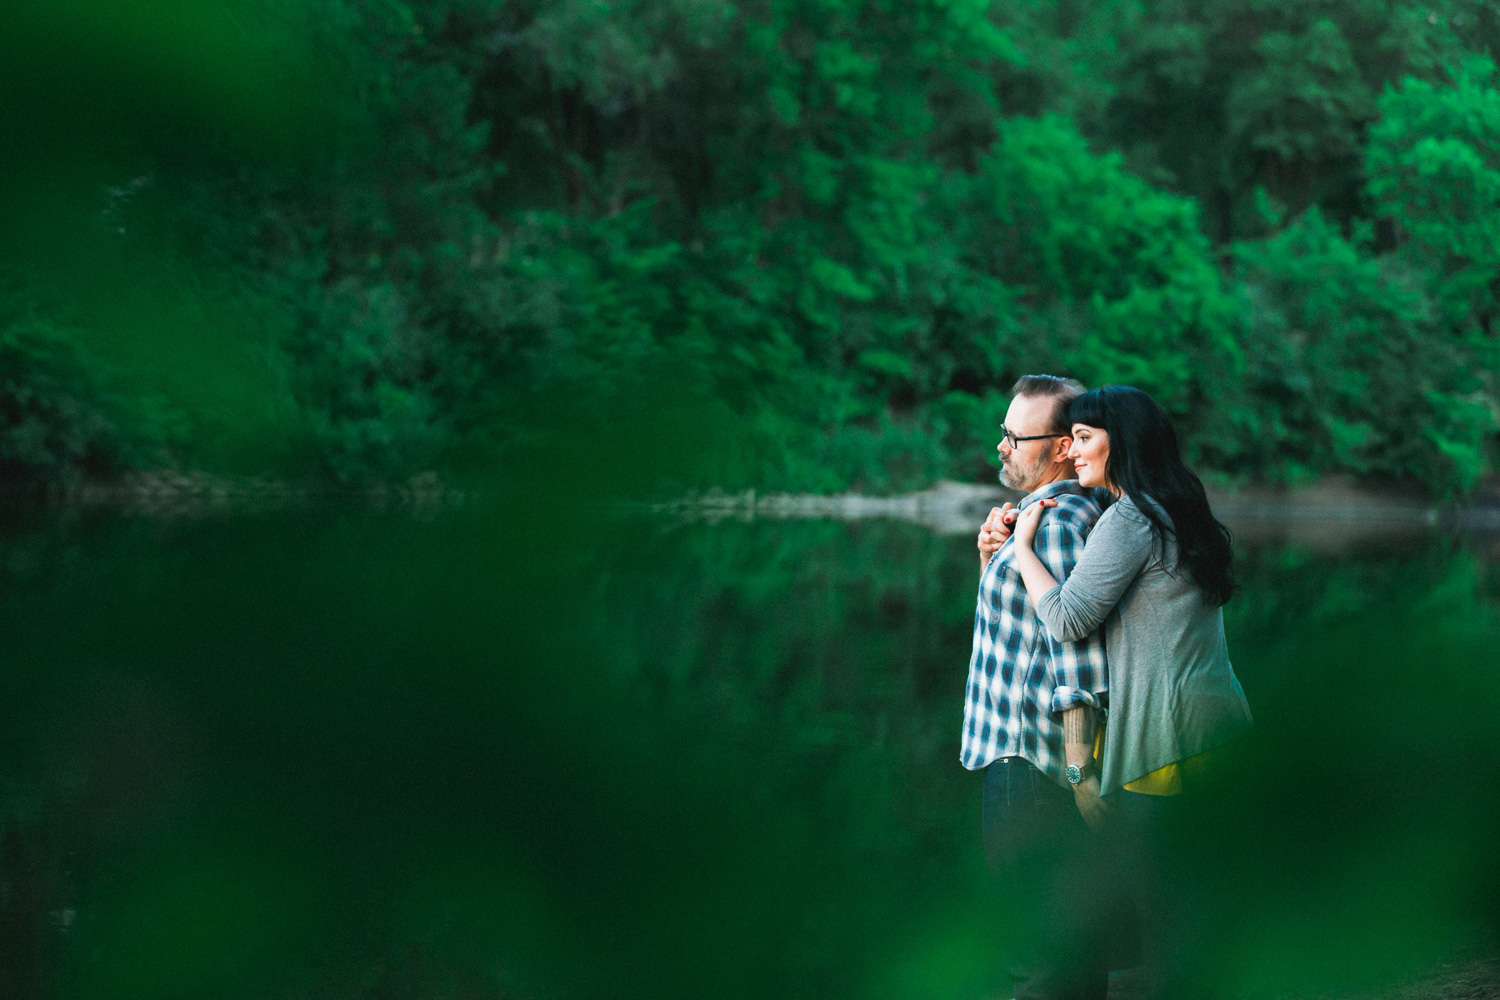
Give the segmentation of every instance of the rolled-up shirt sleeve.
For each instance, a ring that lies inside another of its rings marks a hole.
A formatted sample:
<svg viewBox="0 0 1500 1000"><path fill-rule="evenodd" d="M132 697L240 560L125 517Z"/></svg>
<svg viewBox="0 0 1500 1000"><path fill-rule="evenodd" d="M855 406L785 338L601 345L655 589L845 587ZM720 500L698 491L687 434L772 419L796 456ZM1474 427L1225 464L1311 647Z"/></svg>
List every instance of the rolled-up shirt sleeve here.
<svg viewBox="0 0 1500 1000"><path fill-rule="evenodd" d="M1052 693L1050 711L1055 714L1086 705L1103 714L1107 706L1107 663L1102 630L1094 629L1075 638L1060 637L1044 619L1043 623L1052 674ZM1036 533L1033 549L1055 579L1067 581L1086 552L1084 532L1076 525L1056 518L1047 518Z"/></svg>

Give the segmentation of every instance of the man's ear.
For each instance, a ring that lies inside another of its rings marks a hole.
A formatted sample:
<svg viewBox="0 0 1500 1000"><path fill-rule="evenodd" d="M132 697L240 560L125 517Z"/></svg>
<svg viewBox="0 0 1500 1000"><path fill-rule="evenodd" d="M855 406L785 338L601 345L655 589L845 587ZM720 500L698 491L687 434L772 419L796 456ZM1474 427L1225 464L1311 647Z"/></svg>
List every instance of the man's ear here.
<svg viewBox="0 0 1500 1000"><path fill-rule="evenodd" d="M1054 449L1054 462L1061 463L1068 461L1068 454L1071 449L1073 441L1071 434L1055 438Z"/></svg>

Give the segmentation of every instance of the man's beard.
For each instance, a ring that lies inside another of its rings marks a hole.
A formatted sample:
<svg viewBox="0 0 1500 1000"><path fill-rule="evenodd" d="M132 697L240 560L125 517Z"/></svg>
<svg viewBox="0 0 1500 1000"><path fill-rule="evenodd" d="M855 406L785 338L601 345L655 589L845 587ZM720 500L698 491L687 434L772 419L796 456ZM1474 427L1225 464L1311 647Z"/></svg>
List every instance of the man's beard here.
<svg viewBox="0 0 1500 1000"><path fill-rule="evenodd" d="M1046 465L1045 454L1028 465L1024 465L1014 459L1002 463L1002 468L999 475L1000 482L1007 487L1024 492L1031 492L1036 486Z"/></svg>

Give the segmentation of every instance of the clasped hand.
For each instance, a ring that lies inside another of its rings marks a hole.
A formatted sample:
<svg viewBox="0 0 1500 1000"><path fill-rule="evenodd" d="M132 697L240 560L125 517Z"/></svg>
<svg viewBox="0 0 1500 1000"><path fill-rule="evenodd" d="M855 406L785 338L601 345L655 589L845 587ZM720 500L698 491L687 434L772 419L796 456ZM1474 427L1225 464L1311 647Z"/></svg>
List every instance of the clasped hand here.
<svg viewBox="0 0 1500 1000"><path fill-rule="evenodd" d="M1074 787L1075 802L1083 819L1092 830L1100 832L1107 828L1113 815L1115 807L1105 800L1100 793L1100 778L1095 774L1091 774Z"/></svg>
<svg viewBox="0 0 1500 1000"><path fill-rule="evenodd" d="M1001 507L992 508L991 512L978 533L977 546L982 557L986 560L997 552L1011 535L1012 527L1016 512L1013 504L1008 502Z"/></svg>
<svg viewBox="0 0 1500 1000"><path fill-rule="evenodd" d="M1044 510L1058 505L1055 500L1043 499L1035 502L1022 511L1016 520L1014 527L1014 539L1016 544L1030 548L1032 543Z"/></svg>

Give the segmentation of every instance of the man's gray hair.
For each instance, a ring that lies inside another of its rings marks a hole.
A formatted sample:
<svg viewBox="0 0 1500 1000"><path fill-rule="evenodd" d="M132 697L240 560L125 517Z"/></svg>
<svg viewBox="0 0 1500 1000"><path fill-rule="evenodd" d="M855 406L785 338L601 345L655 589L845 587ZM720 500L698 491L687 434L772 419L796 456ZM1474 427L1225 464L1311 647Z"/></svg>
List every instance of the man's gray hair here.
<svg viewBox="0 0 1500 1000"><path fill-rule="evenodd" d="M1074 379L1044 374L1023 375L1012 388L1012 396L1043 397L1055 400L1049 432L1067 435L1071 430L1065 416L1068 404L1087 390L1080 382Z"/></svg>

